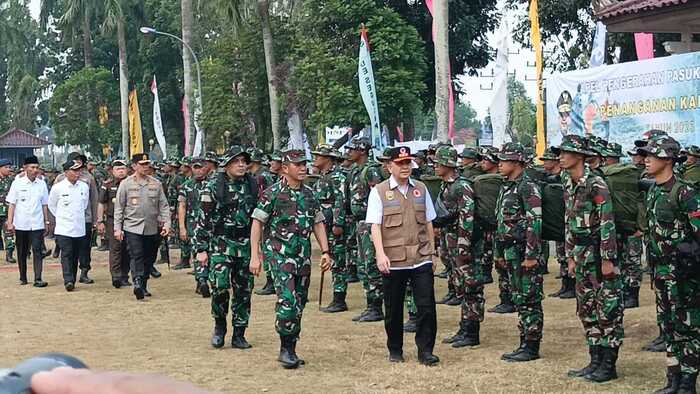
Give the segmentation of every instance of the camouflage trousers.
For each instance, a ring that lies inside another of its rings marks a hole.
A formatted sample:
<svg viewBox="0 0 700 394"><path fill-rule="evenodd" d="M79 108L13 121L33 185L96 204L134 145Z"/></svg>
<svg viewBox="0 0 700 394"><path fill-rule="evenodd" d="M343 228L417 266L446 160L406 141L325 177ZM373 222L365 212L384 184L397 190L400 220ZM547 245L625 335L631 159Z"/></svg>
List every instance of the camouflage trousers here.
<svg viewBox="0 0 700 394"><path fill-rule="evenodd" d="M446 227L440 232L439 241L439 255L442 262L448 275L447 277L448 281L448 294L456 294L456 288L459 276L456 271L455 266L455 252L457 249L457 229Z"/></svg>
<svg viewBox="0 0 700 394"><path fill-rule="evenodd" d="M555 242L556 248L556 256L559 266L559 273L562 278L568 276L568 264L566 256L565 247L565 242Z"/></svg>
<svg viewBox="0 0 700 394"><path fill-rule="evenodd" d="M264 253L270 264L277 300L275 308L276 315L275 326L277 333L281 336L297 336L301 330L301 323L303 311L308 300L308 293L310 281L311 266L309 259L284 257L265 248Z"/></svg>
<svg viewBox="0 0 700 394"><path fill-rule="evenodd" d="M183 241L179 239L179 232L172 234L177 234L180 246L180 255L181 259L190 259L195 257L193 250L192 241L194 234L194 228L192 224L192 220L187 218L186 223L186 229L188 236L188 241Z"/></svg>
<svg viewBox="0 0 700 394"><path fill-rule="evenodd" d="M524 247L513 247L515 253L504 253L504 255L513 256L519 256L515 259L506 260L506 264L510 281L511 298L518 312L519 321L518 326L520 336L526 340L535 341L540 341L542 337L544 317L542 306L543 292L543 277L539 265L532 269L526 269L522 266L525 252Z"/></svg>
<svg viewBox="0 0 700 394"><path fill-rule="evenodd" d="M623 320L624 310L622 300L622 281L619 275L613 280L602 280L600 257L592 250L596 246L589 246L582 261L576 261L575 275L576 281L577 314L582 323L588 345L614 348L622 346L624 335Z"/></svg>
<svg viewBox="0 0 700 394"><path fill-rule="evenodd" d="M359 255L358 274L362 282L366 297L367 305L376 305L383 302L383 283L382 276L377 266L374 246L371 237L371 226L360 220L357 229L357 238Z"/></svg>
<svg viewBox="0 0 700 394"><path fill-rule="evenodd" d="M687 275L676 275L672 265L666 263L661 267L656 267L654 284L656 298L657 320L662 332L667 348L667 366L680 366L682 373L691 374L697 374L700 367L700 276L691 277Z"/></svg>
<svg viewBox="0 0 700 394"><path fill-rule="evenodd" d="M211 305L211 312L214 319L226 319L230 300L233 327L248 327L251 308L251 294L253 286L253 277L249 270L249 260L245 258L232 257L226 254L215 252L210 255L209 262L209 278L212 290Z"/></svg>
<svg viewBox="0 0 700 394"><path fill-rule="evenodd" d="M475 258L480 261L482 268L482 273L488 273L492 272L494 263L493 258L493 232L483 232L483 238L476 243L474 246L478 253L474 253ZM499 280L499 288L501 288L501 284Z"/></svg>
<svg viewBox="0 0 700 394"><path fill-rule="evenodd" d="M186 243L190 249L191 258L193 259L192 264L195 274L195 282L199 282L200 279L209 280L209 263L205 264L200 264L196 259L196 254L194 242L194 227L188 224L188 241L182 244Z"/></svg>
<svg viewBox="0 0 700 394"><path fill-rule="evenodd" d="M457 297L461 299L461 321L483 321L484 317L484 306L485 304L483 280L484 282L483 269L481 263L470 256L456 256L454 260L455 264L454 270L456 273L456 278L455 289Z"/></svg>
<svg viewBox="0 0 700 394"><path fill-rule="evenodd" d="M350 215L346 215L346 225L344 229L344 234L346 241L346 255L346 266L349 272L352 266L357 270L359 266L358 262L359 258L357 239L357 223L350 219Z"/></svg>
<svg viewBox="0 0 700 394"><path fill-rule="evenodd" d="M480 245L479 254L482 264L483 272L487 272L492 269L494 262L494 258L493 249L494 245L493 234L492 232L485 232L482 244ZM499 295L502 302L511 300L511 282L508 267L500 267L496 264L496 269L498 276Z"/></svg>
<svg viewBox="0 0 700 394"><path fill-rule="evenodd" d="M343 234L338 238L329 231L329 243L333 258L333 264L331 268L333 293L346 293L348 286L347 282L348 278L348 272L346 260L346 240Z"/></svg>
<svg viewBox="0 0 700 394"><path fill-rule="evenodd" d="M7 217L0 217L0 227L3 236L2 239L4 245L4 249L7 250L14 250L15 248L15 243L14 236L8 233L6 229L5 230L5 226L7 219Z"/></svg>
<svg viewBox="0 0 700 394"><path fill-rule="evenodd" d="M629 236L624 238L625 239L618 238L618 251L621 251L620 263L623 285L623 289L627 290L631 288L640 288L643 277L643 272L641 260L643 249L643 244L642 237Z"/></svg>

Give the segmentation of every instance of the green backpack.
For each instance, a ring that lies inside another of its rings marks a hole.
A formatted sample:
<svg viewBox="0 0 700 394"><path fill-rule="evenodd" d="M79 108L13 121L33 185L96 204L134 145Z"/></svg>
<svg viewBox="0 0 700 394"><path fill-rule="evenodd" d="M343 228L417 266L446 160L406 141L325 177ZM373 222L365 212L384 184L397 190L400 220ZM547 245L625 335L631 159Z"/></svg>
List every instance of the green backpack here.
<svg viewBox="0 0 700 394"><path fill-rule="evenodd" d="M641 174L641 170L635 166L630 164L615 164L602 168L603 178L608 186L612 202L615 220L616 232L623 235L630 235L635 233L638 229L639 204L641 200L641 195L639 187L639 181Z"/></svg>
<svg viewBox="0 0 700 394"><path fill-rule="evenodd" d="M552 241L563 242L565 230L565 214L564 191L564 186L560 183L541 183L542 205L542 239Z"/></svg>
<svg viewBox="0 0 700 394"><path fill-rule="evenodd" d="M429 193L433 202L436 203L438 199L438 195L442 184L442 178L434 175L421 175L420 179L426 186L427 190Z"/></svg>
<svg viewBox="0 0 700 394"><path fill-rule="evenodd" d="M683 180L688 182L695 183L700 182L700 165L692 165L684 171L682 176Z"/></svg>
<svg viewBox="0 0 700 394"><path fill-rule="evenodd" d="M496 207L497 202L503 182L503 177L499 174L484 174L474 178L473 184L475 205L475 220L478 227L483 231L493 231L497 228Z"/></svg>

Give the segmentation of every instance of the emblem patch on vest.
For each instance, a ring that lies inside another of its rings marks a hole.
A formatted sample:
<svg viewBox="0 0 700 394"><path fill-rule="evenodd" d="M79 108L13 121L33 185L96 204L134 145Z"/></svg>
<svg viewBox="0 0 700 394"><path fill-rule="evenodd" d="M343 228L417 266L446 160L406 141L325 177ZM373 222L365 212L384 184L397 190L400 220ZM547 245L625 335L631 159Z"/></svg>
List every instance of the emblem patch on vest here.
<svg viewBox="0 0 700 394"><path fill-rule="evenodd" d="M418 190L417 188L413 190L413 194L415 198L421 197L421 193L419 189Z"/></svg>
<svg viewBox="0 0 700 394"><path fill-rule="evenodd" d="M394 198L394 192L392 190L388 190L385 195L387 200L390 201L392 201Z"/></svg>

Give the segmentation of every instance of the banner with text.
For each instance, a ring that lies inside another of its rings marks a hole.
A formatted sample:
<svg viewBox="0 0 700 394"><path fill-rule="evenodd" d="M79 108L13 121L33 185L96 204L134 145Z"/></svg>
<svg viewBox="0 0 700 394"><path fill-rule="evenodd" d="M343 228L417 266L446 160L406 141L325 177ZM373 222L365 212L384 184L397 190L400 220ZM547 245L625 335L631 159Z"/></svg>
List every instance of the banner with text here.
<svg viewBox="0 0 700 394"><path fill-rule="evenodd" d="M551 75L547 80L547 139L549 147L559 145L563 135L570 134L586 135L592 134L620 144L625 148L631 147L634 140L639 139L643 132L653 129L664 130L683 145L700 144L700 52L605 66Z"/></svg>

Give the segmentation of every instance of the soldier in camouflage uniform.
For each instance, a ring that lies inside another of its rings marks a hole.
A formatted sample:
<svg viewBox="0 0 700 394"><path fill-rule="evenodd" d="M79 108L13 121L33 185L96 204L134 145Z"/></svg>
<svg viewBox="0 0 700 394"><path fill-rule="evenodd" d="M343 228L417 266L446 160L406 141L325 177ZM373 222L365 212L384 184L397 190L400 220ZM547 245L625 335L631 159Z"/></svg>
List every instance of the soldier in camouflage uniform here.
<svg viewBox="0 0 700 394"><path fill-rule="evenodd" d="M616 378L616 363L619 350L624 338L623 319L622 286L617 259L616 233L611 199L607 185L601 177L592 174L591 170L584 164L585 158L597 154L590 151L582 137L575 135L567 135L556 152L560 153L560 164L566 172L564 179L565 219L565 247L568 264L568 274L576 278L577 313L582 323L589 348L590 363L582 369L569 371L569 377L581 377L594 382L605 382Z"/></svg>
<svg viewBox="0 0 700 394"><path fill-rule="evenodd" d="M332 263L324 225L324 218L320 205L316 199L311 188L302 183L307 174L305 153L301 150L289 150L282 153L282 171L284 178L265 191L252 215L253 221L251 233L252 252L250 262L250 272L257 276L261 271L260 243L263 239L262 250L272 269L277 297L275 326L280 338L281 346L278 360L285 369L294 369L305 362L296 355L296 344L300 336L302 314L307 301L311 270L311 246L310 237L313 230L322 252L320 263L321 271L327 271Z"/></svg>
<svg viewBox="0 0 700 394"><path fill-rule="evenodd" d="M200 210L200 193L207 185L208 172L209 170L204 158L195 158L192 164L193 176L187 179L180 188L178 198L178 203L179 237L182 242L181 253L185 254L185 250L196 252L196 245L194 244L195 230L197 215ZM195 264L195 281L196 283L195 292L205 298L210 297L210 291L208 283L209 272L208 265ZM188 253L186 259L189 264L190 254Z"/></svg>
<svg viewBox="0 0 700 394"><path fill-rule="evenodd" d="M506 143L498 156L500 174L505 178L496 205L497 228L494 237L494 259L499 267L507 268L510 281L512 302L516 305L519 319L520 346L512 352L503 355L501 359L512 362L523 362L538 359L544 319L542 307L542 289L543 279L539 260L541 256L541 232L542 220L541 193L538 185L525 174L525 167L527 159L524 147L517 143Z"/></svg>
<svg viewBox="0 0 700 394"><path fill-rule="evenodd" d="M180 199L182 195L181 191L185 184L193 180L194 173L192 165L194 158L188 156L183 158L180 169L180 184L172 185L168 193L175 193L175 215L173 218L173 223L178 223L174 227L172 238L178 238L172 244L179 245L180 253L180 262L172 268L176 270L190 268L194 262L190 262L194 259L192 245L190 239L183 240L180 236L183 231L187 234L187 227L181 229L180 224L188 222L186 217L180 218Z"/></svg>
<svg viewBox="0 0 700 394"><path fill-rule="evenodd" d="M227 312L230 300L232 316L233 333L231 347L241 349L251 348L244 335L249 322L251 306L251 294L253 286L253 278L247 266L251 255L250 233L251 215L257 201L255 191L257 186L253 177L246 172L250 157L240 146L234 145L229 150L220 165L225 170L217 174L200 192L200 208L197 212L194 242L197 252L197 260L199 264L208 266L211 289L211 312L216 324L211 342L213 347L218 348L223 347L227 328Z"/></svg>
<svg viewBox="0 0 700 394"><path fill-rule="evenodd" d="M348 240L346 246L347 251L348 281L350 283L359 282L358 270L360 265L359 258L359 246L357 242L357 231L358 223L351 211L351 188L356 182L368 161L368 156L371 145L368 138L356 136L350 142L348 146L349 150L348 154L350 159L353 163L350 167L346 182L346 222L347 226L345 233ZM360 316L356 316L353 320L358 320Z"/></svg>
<svg viewBox="0 0 700 394"><path fill-rule="evenodd" d="M11 175L11 161L7 159L0 159L0 227L3 233L3 239L4 247L6 251L5 260L7 264L13 264L17 262L13 257L13 252L15 247L14 242L14 237L7 232L5 225L7 220L8 206L5 199L12 183L13 179Z"/></svg>
<svg viewBox="0 0 700 394"><path fill-rule="evenodd" d="M347 288L347 278L346 255L344 231L345 225L345 189L346 175L336 166L335 159L340 155L332 146L323 144L318 146L312 153L315 157L314 166L319 169L321 177L314 185L315 198L319 201L324 218L324 223L331 253L334 259L331 269L332 277L333 299L327 307L321 308L321 312L330 313L348 311L346 300Z"/></svg>
<svg viewBox="0 0 700 394"><path fill-rule="evenodd" d="M548 295L551 297L556 297L564 299L568 299L575 298L575 278L568 276L568 265L566 257L564 242L555 242L555 250L557 262L559 263L559 274L557 278L561 280L561 286L558 291ZM561 183L562 179L561 175L562 171L559 162L559 157L550 146L540 158L543 164L543 168L549 176L551 182Z"/></svg>
<svg viewBox="0 0 700 394"><path fill-rule="evenodd" d="M680 174L685 181L692 182L700 182L700 165L699 161L700 155L700 146L692 145L683 151L685 152L686 160L681 167Z"/></svg>
<svg viewBox="0 0 700 394"><path fill-rule="evenodd" d="M468 346L473 347L479 345L480 323L484 317L483 271L480 261L474 258L472 244L474 225L475 205L472 188L469 180L458 172L457 152L452 146L440 146L436 152L435 171L443 180L437 201L438 205L442 204L449 219L441 230L446 242L446 258L452 259L453 265L452 275L450 279L453 283L457 297L461 302L461 313L459 329L454 336L444 339L442 343L450 343L456 348Z"/></svg>
<svg viewBox="0 0 700 394"><path fill-rule="evenodd" d="M177 181L179 175L180 161L173 159L163 164L163 173L160 180L167 198L171 211L171 217L174 215L177 197L175 195L174 200L170 197L171 184ZM168 247L167 242L161 242L159 249L160 257L159 263L165 263L170 264L169 248ZM176 220L172 225L177 226Z"/></svg>
<svg viewBox="0 0 700 394"><path fill-rule="evenodd" d="M281 157L279 151L274 151L270 158L270 169L262 169L257 178L257 180L259 187L259 195L261 195L266 189L270 187L280 179L279 173L281 165ZM265 259L263 262L263 268L266 274L266 284L260 289L255 291L255 294L260 295L275 295L274 285L270 268L268 263Z"/></svg>
<svg viewBox="0 0 700 394"><path fill-rule="evenodd" d="M371 162L366 164L358 176L351 185L350 193L351 211L357 223L358 266L358 275L362 283L366 296L367 308L362 314L353 320L360 322L374 322L384 320L383 307L382 277L376 264L375 253L371 236L371 226L365 222L368 200L371 189L377 184L381 183L386 178L381 163Z"/></svg>
<svg viewBox="0 0 700 394"><path fill-rule="evenodd" d="M661 136L651 140L647 146L639 149L640 154L646 155L645 163L648 174L656 180L646 196L646 208L649 232L650 262L653 269L654 288L656 295L657 319L662 329L667 351L667 386L655 393L695 393L698 371L700 365L700 271L698 263L700 232L700 194L695 186L678 178L673 171L674 162L679 158L680 145L671 137Z"/></svg>

